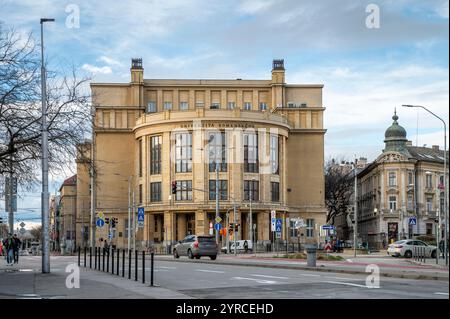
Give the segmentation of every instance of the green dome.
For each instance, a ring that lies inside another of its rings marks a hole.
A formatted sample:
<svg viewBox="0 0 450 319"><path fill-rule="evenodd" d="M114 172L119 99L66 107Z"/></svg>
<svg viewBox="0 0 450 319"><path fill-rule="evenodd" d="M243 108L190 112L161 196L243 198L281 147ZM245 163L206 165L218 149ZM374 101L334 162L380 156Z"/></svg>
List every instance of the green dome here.
<svg viewBox="0 0 450 319"><path fill-rule="evenodd" d="M386 130L385 134L385 138L388 139L406 139L406 135L407 135L406 131L403 127L399 125L397 121L398 117L395 112L393 117L392 118L394 121L392 125Z"/></svg>

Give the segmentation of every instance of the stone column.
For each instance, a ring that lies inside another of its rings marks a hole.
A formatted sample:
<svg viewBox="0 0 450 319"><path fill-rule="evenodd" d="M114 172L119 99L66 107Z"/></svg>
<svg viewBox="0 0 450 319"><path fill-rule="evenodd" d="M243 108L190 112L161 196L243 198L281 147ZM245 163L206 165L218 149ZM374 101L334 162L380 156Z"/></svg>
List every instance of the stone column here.
<svg viewBox="0 0 450 319"><path fill-rule="evenodd" d="M258 213L257 222L257 226L258 236L259 240L265 241L269 241L270 239L270 233L269 235L270 229L270 212L266 211L264 211Z"/></svg>
<svg viewBox="0 0 450 319"><path fill-rule="evenodd" d="M187 221L186 214L182 213L177 213L176 216L178 225L177 236L176 240L182 240L187 234Z"/></svg>
<svg viewBox="0 0 450 319"><path fill-rule="evenodd" d="M195 234L198 235L203 235L208 233L204 231L207 226L209 227L206 218L206 212L202 210L197 210L195 213Z"/></svg>
<svg viewBox="0 0 450 319"><path fill-rule="evenodd" d="M166 245L170 244L175 240L174 237L174 221L175 223L174 217L174 213L170 211L165 211L164 214L164 226L165 230L164 243Z"/></svg>
<svg viewBox="0 0 450 319"><path fill-rule="evenodd" d="M155 215L150 213L149 212L145 222L146 223L145 227L146 231L146 240L150 243L154 243L155 231L154 233L155 225Z"/></svg>

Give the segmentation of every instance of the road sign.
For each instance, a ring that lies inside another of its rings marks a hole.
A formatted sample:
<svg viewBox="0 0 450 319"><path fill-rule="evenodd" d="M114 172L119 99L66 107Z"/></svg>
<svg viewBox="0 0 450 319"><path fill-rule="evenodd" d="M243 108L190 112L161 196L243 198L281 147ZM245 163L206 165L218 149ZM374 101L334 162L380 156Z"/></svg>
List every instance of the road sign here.
<svg viewBox="0 0 450 319"><path fill-rule="evenodd" d="M279 218L277 219L276 220L276 227L275 231L277 232L281 232L282 230L282 220L283 219Z"/></svg>
<svg viewBox="0 0 450 319"><path fill-rule="evenodd" d="M216 223L214 226L214 227L217 231L221 231L220 230L222 227L223 226L219 223Z"/></svg>
<svg viewBox="0 0 450 319"><path fill-rule="evenodd" d="M272 232L275 231L276 227L276 218L272 218L271 221L271 230Z"/></svg>
<svg viewBox="0 0 450 319"><path fill-rule="evenodd" d="M103 227L105 224L105 220L101 218L98 218L96 222L96 226L99 227Z"/></svg>
<svg viewBox="0 0 450 319"><path fill-rule="evenodd" d="M416 217L410 217L409 220L408 224L411 225L416 225L417 223Z"/></svg>
<svg viewBox="0 0 450 319"><path fill-rule="evenodd" d="M330 230L334 229L334 226L332 225L322 225L322 229L325 230Z"/></svg>
<svg viewBox="0 0 450 319"><path fill-rule="evenodd" d="M22 222L19 224L23 229L26 224L23 222Z"/></svg>
<svg viewBox="0 0 450 319"><path fill-rule="evenodd" d="M145 217L143 216L145 216L144 207L138 207L138 226L139 228L143 228L144 226L144 221Z"/></svg>
<svg viewBox="0 0 450 319"><path fill-rule="evenodd" d="M105 218L103 217L105 217L103 212L98 212L98 218L103 219Z"/></svg>
<svg viewBox="0 0 450 319"><path fill-rule="evenodd" d="M295 222L295 228L298 229L306 226L303 219L296 219Z"/></svg>
<svg viewBox="0 0 450 319"><path fill-rule="evenodd" d="M215 223L220 223L222 220L220 216L217 216L215 220L217 222Z"/></svg>
<svg viewBox="0 0 450 319"><path fill-rule="evenodd" d="M273 210L271 212L271 219L277 218L276 217L276 212L277 211Z"/></svg>
<svg viewBox="0 0 450 319"><path fill-rule="evenodd" d="M276 232L276 238L279 239L281 238L281 232Z"/></svg>
<svg viewBox="0 0 450 319"><path fill-rule="evenodd" d="M25 228L21 227L23 228L20 228L19 233L23 235L25 232L26 234L26 232Z"/></svg>

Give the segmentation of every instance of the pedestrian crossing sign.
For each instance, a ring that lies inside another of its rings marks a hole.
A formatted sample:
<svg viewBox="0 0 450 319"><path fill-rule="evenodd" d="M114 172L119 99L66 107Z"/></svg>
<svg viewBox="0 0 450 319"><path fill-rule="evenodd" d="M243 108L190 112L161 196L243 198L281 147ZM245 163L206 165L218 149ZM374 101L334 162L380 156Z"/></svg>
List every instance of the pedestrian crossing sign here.
<svg viewBox="0 0 450 319"><path fill-rule="evenodd" d="M417 223L416 217L410 217L409 220L409 225L416 225Z"/></svg>

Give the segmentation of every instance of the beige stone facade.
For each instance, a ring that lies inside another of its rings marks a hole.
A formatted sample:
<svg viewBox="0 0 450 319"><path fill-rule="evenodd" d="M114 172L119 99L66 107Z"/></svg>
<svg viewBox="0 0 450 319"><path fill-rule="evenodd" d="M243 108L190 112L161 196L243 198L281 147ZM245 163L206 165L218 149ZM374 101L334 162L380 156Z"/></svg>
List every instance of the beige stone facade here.
<svg viewBox="0 0 450 319"><path fill-rule="evenodd" d="M132 59L131 83L91 83L95 111L94 162L96 173L96 212L103 212L106 216L118 218L118 225L110 242L119 247L128 247L128 210L132 206L131 225L136 225L136 207L145 207L144 226L137 228L136 247L147 246L154 243L171 244L189 234L208 234L215 217L215 200L216 160L219 167L220 214L224 227L228 211L229 222L233 222L233 204L237 206L236 219L240 226L236 239L250 239L250 220L255 227L254 238L259 242L267 242L273 239L270 216L272 209L283 222L281 240L297 240L287 223L286 218L300 217L308 221L307 241L317 241L318 225L325 224L323 160L324 162L324 138L322 92L323 85L286 85L283 60L274 60L271 80L213 80L145 79L141 59ZM108 227L100 227L96 233L97 241L108 238ZM172 184L177 181L177 194L172 194ZM250 218L250 192L252 214Z"/></svg>
<svg viewBox="0 0 450 319"><path fill-rule="evenodd" d="M66 251L70 252L75 250L77 245L76 243L77 239L76 225L77 207L77 175L73 175L75 176L70 177L64 181L59 190L60 194L60 201L59 205L60 219L59 217L60 225L60 233L59 231L60 239L60 244L65 246Z"/></svg>

